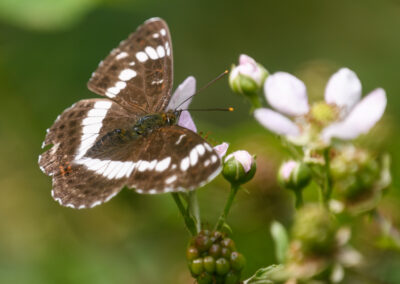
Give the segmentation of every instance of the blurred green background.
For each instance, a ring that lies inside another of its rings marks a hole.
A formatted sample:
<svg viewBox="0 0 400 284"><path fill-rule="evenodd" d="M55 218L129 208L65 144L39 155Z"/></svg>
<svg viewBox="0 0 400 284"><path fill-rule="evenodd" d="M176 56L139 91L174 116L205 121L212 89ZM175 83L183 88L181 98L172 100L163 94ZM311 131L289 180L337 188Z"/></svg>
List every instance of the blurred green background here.
<svg viewBox="0 0 400 284"><path fill-rule="evenodd" d="M392 154L394 183L390 193L381 201L380 210L400 228L399 160L400 84L400 2L395 0L279 1L195 1L173 0L168 1L32 0L0 0L0 283L193 283L186 269L185 252L188 236L170 195L151 196L139 195L126 189L108 203L90 210L77 211L59 206L50 196L51 180L38 169L37 160L45 131L62 111L78 100L95 96L86 89L86 82L101 60L123 39L145 20L155 16L163 17L168 23L172 34L175 64L175 86L189 75L195 75L200 87L236 62L240 53L248 53L272 72L283 70L293 73L305 81L312 99L322 98L324 86L330 75L340 67L347 66L358 74L363 84L364 94L379 86L384 87L388 94L388 108L384 118L370 134L358 140L358 144L369 147L378 152L387 151ZM288 225L292 222L293 204L292 196L277 186L275 180L276 167L287 156L278 139L256 124L249 114L249 107L245 100L231 93L226 77L198 96L192 106L201 108L235 106L235 113L193 113L199 131L208 132L211 140L231 142L230 150L246 149L257 155L258 171L256 178L247 186L249 193L240 192L229 219L237 246L247 257L246 276L250 276L256 269L276 262L268 229L271 220L276 219ZM353 245L364 253L366 259L359 274L347 274L346 283L400 283L400 253L376 248L378 231L372 222L362 219L357 224ZM228 185L221 177L199 191L202 213L207 226L213 225L228 193Z"/></svg>

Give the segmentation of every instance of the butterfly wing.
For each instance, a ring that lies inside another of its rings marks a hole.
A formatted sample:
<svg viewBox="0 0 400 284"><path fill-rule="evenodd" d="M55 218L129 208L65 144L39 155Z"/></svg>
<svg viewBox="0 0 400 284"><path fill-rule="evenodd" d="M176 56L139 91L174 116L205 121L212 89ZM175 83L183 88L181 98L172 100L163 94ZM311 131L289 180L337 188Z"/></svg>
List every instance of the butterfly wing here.
<svg viewBox="0 0 400 284"><path fill-rule="evenodd" d="M88 170L78 162L86 155L89 150L95 146L102 137L114 129L128 128L135 124L137 117L117 104L107 99L90 99L79 101L71 107L65 110L57 119L48 131L42 146L53 145L50 149L43 153L39 158L39 165L43 172L53 178L53 186L52 195L61 205L77 208L83 208L90 207L94 204L99 204L107 200L118 192L123 185L123 181L113 182L102 178L91 173L88 176Z"/></svg>
<svg viewBox="0 0 400 284"><path fill-rule="evenodd" d="M93 171L94 173L110 180L127 179L126 184L128 187L135 188L138 193L144 193L151 194L192 190L202 186L216 176L221 171L221 161L214 149L201 137L195 133L185 128L176 125L159 128L146 135L134 140L113 142L114 147L105 146L105 147L87 155L88 158L82 160L82 164ZM108 167L102 167L101 164L107 163ZM120 154L123 147L125 155Z"/></svg>
<svg viewBox="0 0 400 284"><path fill-rule="evenodd" d="M140 109L145 112L152 113L163 111L170 101L173 79L173 64L172 47L169 30L167 24L161 18L154 18L147 21L141 26L107 56L101 63L88 82L88 88L92 91L100 95L108 97L127 109Z"/></svg>

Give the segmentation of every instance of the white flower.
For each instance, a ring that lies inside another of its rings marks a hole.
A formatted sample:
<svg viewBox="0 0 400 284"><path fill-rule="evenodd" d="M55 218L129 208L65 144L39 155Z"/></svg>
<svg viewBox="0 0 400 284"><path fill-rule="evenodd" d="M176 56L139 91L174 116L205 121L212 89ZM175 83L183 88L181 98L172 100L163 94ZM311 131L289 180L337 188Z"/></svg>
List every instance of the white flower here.
<svg viewBox="0 0 400 284"><path fill-rule="evenodd" d="M377 88L361 100L361 84L356 74L348 68L342 68L331 77L327 84L325 91L325 101L309 105L306 88L303 82L289 73L279 72L269 76L264 85L264 89L267 101L276 111L266 108L257 109L254 114L256 119L265 127L275 133L286 136L292 142L303 145L310 143L326 146L333 137L345 140L353 139L369 131L383 115L387 102L385 91L381 88Z"/></svg>

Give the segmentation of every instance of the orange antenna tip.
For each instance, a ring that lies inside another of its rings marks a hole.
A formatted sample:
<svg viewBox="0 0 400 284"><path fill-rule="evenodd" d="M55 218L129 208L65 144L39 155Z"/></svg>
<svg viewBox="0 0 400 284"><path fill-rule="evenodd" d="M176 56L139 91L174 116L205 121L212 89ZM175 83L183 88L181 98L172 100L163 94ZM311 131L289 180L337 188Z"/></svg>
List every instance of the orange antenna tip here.
<svg viewBox="0 0 400 284"><path fill-rule="evenodd" d="M228 110L229 111L231 112L235 110L234 109L233 107L229 107Z"/></svg>

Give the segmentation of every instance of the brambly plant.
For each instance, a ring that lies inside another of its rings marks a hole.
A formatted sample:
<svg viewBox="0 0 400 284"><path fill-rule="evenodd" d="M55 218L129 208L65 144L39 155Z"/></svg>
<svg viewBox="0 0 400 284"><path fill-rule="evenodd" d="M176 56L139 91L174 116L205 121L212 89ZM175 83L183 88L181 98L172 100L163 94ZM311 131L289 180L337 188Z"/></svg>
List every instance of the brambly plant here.
<svg viewBox="0 0 400 284"><path fill-rule="evenodd" d="M265 76L265 80L260 84L260 73L268 74L265 68L247 55L240 55L239 66L234 66L231 71L230 86L233 91L248 98L251 104L253 117L266 129L278 135L284 147L288 149L292 156L288 160L283 162L278 172L278 180L280 185L294 193L296 211L292 228L288 230L276 221L271 224L271 234L275 242L278 263L259 270L244 283L248 284L275 283L341 283L345 276L345 270L354 268L362 263L362 253L353 248L349 243L353 221L364 215L374 216L383 232L399 245L398 231L386 229L389 222L380 215L377 206L383 194L391 183L389 154L378 155L373 152L358 146L352 140L368 132L383 116L387 103L386 92L381 88L377 88L361 99L362 90L361 83L356 74L348 68L342 68L330 77L326 87L323 101L309 103L305 83L287 72L278 72ZM318 199L304 201L303 191L318 188ZM262 107L262 92L269 107Z"/></svg>

